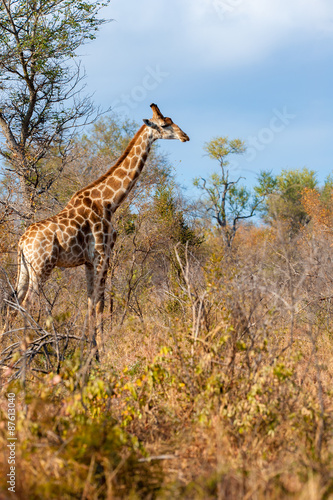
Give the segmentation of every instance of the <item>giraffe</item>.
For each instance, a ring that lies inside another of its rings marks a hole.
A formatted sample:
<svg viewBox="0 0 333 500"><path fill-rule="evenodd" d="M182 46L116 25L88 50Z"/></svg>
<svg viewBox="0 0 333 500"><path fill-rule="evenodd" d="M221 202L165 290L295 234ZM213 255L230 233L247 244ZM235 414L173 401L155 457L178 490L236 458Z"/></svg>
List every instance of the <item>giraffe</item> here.
<svg viewBox="0 0 333 500"><path fill-rule="evenodd" d="M134 186L144 166L153 142L159 139L177 139L183 142L189 141L189 137L169 118L163 116L156 104L151 104L153 115L152 119L143 119L144 123L132 139L123 153L107 172L84 188L75 193L63 210L56 215L32 224L20 238L18 246L18 273L16 289L16 299L19 305L28 309L38 296L40 284L46 281L55 267L73 267L85 265L88 300L88 312L90 323L95 321L96 331L93 335L93 341L98 353L103 349L102 333L105 285L111 252L116 240L116 232L112 225L112 216Z"/></svg>

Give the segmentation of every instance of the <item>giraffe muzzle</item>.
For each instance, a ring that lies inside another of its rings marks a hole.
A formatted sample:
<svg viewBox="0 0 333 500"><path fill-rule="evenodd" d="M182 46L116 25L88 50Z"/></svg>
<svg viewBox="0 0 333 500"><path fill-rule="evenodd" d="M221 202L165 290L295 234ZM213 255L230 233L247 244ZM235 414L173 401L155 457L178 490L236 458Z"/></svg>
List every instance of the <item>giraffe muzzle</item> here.
<svg viewBox="0 0 333 500"><path fill-rule="evenodd" d="M180 142L185 142L190 141L190 139L187 135L187 134L184 133L180 140L182 141Z"/></svg>

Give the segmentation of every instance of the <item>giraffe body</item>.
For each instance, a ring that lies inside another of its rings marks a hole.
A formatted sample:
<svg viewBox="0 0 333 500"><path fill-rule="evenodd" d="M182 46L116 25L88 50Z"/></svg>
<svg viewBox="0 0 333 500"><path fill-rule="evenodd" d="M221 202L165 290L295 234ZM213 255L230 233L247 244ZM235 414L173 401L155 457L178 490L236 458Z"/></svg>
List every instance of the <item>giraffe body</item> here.
<svg viewBox="0 0 333 500"><path fill-rule="evenodd" d="M27 308L39 293L39 284L45 281L55 267L76 267L85 264L87 283L89 316L97 315L97 324L102 326L102 316L104 305L104 291L110 255L116 239L116 233L112 226L112 216L133 187L143 168L153 142L158 139L178 139L184 142L189 140L188 136L169 118L164 117L156 105L152 103L153 115L152 120L144 120L144 124L135 135L122 155L106 173L86 187L75 193L65 208L56 215L31 225L21 237L18 247L18 261L19 267L17 283L17 301Z"/></svg>

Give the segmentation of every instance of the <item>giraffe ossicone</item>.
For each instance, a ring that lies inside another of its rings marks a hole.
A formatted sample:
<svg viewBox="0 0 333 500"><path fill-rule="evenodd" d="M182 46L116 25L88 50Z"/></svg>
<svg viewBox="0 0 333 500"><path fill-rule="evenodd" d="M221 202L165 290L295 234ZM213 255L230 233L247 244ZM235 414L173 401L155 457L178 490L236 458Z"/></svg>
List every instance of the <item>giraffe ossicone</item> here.
<svg viewBox="0 0 333 500"><path fill-rule="evenodd" d="M189 137L169 118L163 116L156 104L151 104L154 116L149 120L143 120L144 123L132 139L123 153L107 172L84 188L75 193L63 210L55 215L31 225L21 237L18 246L18 274L16 292L17 302L25 308L29 308L39 293L39 287L49 276L55 267L73 267L85 265L88 295L88 307L90 322L97 325L97 348L99 352L103 346L102 333L105 285L111 252L116 240L116 233L112 226L112 216L134 186L144 166L153 142L159 139L177 139L183 142L189 141ZM95 332L92 339L95 343Z"/></svg>

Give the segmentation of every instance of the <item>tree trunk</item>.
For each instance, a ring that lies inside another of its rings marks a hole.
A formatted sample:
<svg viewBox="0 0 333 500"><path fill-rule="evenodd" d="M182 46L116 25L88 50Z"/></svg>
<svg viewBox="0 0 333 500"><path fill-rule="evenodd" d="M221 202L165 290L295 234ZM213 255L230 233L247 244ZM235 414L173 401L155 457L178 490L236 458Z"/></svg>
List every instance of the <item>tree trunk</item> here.
<svg viewBox="0 0 333 500"><path fill-rule="evenodd" d="M24 178L25 177L20 176L19 179L20 184L19 203L21 206L21 210L22 215L26 221L26 225L29 225L33 220L35 213L33 206L33 200L31 191L28 186Z"/></svg>

